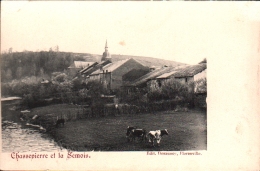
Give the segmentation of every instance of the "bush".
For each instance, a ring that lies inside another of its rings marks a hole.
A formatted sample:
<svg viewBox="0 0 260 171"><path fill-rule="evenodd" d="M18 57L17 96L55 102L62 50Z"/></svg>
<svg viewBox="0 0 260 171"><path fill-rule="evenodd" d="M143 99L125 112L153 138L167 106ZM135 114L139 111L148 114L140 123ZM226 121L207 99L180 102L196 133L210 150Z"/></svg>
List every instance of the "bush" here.
<svg viewBox="0 0 260 171"><path fill-rule="evenodd" d="M189 91L189 85L185 85L173 79L168 79L170 80L166 80L162 81L160 87L156 80L151 81L149 86L148 97L149 101L151 102L165 100L180 99L185 99L188 101L192 92Z"/></svg>

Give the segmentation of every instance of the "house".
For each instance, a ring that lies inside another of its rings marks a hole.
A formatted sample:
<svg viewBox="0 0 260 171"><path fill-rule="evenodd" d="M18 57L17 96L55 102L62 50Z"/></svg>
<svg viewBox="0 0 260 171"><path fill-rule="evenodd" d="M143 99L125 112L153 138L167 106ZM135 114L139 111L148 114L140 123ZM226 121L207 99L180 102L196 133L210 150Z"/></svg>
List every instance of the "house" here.
<svg viewBox="0 0 260 171"><path fill-rule="evenodd" d="M159 69L156 69L127 84L124 86L124 90L128 92L128 93L131 92L135 91L136 88L140 89L141 88L147 88L147 83L151 81L151 80L155 80L157 81L159 86L161 85L162 81L169 79L174 79L184 84L191 83L189 82L195 81L206 76L206 63L201 63L203 64L191 65L184 65L176 67L169 67L165 66Z"/></svg>
<svg viewBox="0 0 260 171"><path fill-rule="evenodd" d="M107 61L103 61L99 63L97 63L97 62L90 66L85 68L80 71L81 75L84 75L82 76L86 77L86 79L89 79L89 75L94 72L105 66L110 63L112 62L108 60Z"/></svg>
<svg viewBox="0 0 260 171"><path fill-rule="evenodd" d="M138 78L131 82L127 82L122 88L122 89L126 94L130 94L137 91L145 92L147 87L147 84L149 81L154 79L160 75L161 75L168 72L173 68L165 66L158 69L158 68L154 70L150 71L150 67L149 70L150 72Z"/></svg>
<svg viewBox="0 0 260 171"><path fill-rule="evenodd" d="M170 71L159 76L153 79L156 80L157 80L158 84L161 85L161 82L164 80L170 79L174 78L174 74L175 74L179 71L187 67L189 65L184 65L176 67L175 67L170 70Z"/></svg>
<svg viewBox="0 0 260 171"><path fill-rule="evenodd" d="M207 76L205 75L206 71L205 71L207 68L207 64L205 63L201 63L203 64L191 65L187 66L184 68L179 70L175 73L173 75L174 78L182 83L188 83L192 81L197 81L198 79L199 78L203 76L201 75ZM201 73L203 72L204 74Z"/></svg>
<svg viewBox="0 0 260 171"><path fill-rule="evenodd" d="M102 55L101 62L93 62L78 71L78 73L80 73L82 77L86 78L86 82L92 80L97 80L101 82L104 86L105 87L109 89L115 89L119 88L127 82L131 81L134 79L133 78L137 78L147 73L146 71L149 71L149 68L143 65L139 62L131 58L123 60L112 62L112 58L110 52L109 54L107 42L106 40L105 46L105 50ZM132 74L139 70L139 74ZM128 78L129 75L131 78Z"/></svg>
<svg viewBox="0 0 260 171"><path fill-rule="evenodd" d="M207 69L206 69L201 72L195 75L194 76L194 81L198 82L197 83L196 85L195 83L194 91L197 93L205 93L207 92L206 87L207 86L203 84L206 84L205 80L207 77Z"/></svg>
<svg viewBox="0 0 260 171"><path fill-rule="evenodd" d="M134 70L147 70L148 68L144 66L143 65L132 58L128 59L127 59L111 63L109 63L106 65L105 66L101 66L99 70L94 71L93 73L89 74L89 79L92 80L100 80L100 81L106 88L111 89L117 89L125 85L127 78L124 76L128 73Z"/></svg>
<svg viewBox="0 0 260 171"><path fill-rule="evenodd" d="M73 76L75 76L78 72L78 71L82 70L82 69L90 66L94 64L95 62L78 61L74 61L73 64L72 64L68 67L69 69L69 74Z"/></svg>
<svg viewBox="0 0 260 171"><path fill-rule="evenodd" d="M123 82L124 80L124 85L128 85L129 84L135 80L148 73L149 73L149 69L147 66L147 69L134 69L122 76Z"/></svg>

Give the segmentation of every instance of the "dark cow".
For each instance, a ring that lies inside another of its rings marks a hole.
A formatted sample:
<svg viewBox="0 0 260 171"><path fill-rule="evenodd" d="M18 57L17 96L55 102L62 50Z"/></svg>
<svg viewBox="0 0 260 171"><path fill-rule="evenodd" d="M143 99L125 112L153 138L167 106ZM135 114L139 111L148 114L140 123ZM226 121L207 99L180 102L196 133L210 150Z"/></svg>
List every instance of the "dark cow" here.
<svg viewBox="0 0 260 171"><path fill-rule="evenodd" d="M147 139L148 137L149 142L151 142L154 147L154 141L156 140L158 146L160 146L160 143L162 136L167 135L169 135L168 131L166 130L168 129L166 129L162 130L150 131L147 135Z"/></svg>
<svg viewBox="0 0 260 171"><path fill-rule="evenodd" d="M59 119L55 122L57 123L55 124L57 128L60 124L62 124L64 128L65 119Z"/></svg>
<svg viewBox="0 0 260 171"><path fill-rule="evenodd" d="M128 143L130 140L135 141L136 136L137 137L140 138L141 142L142 141L146 139L146 130L144 129L138 129L135 127L129 127L128 125L126 136Z"/></svg>

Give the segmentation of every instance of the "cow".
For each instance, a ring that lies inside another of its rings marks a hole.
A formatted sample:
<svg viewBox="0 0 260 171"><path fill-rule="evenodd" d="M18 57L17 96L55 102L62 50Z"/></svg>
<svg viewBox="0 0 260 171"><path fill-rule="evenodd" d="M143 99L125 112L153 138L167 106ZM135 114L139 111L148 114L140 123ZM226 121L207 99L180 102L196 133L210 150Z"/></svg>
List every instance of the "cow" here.
<svg viewBox="0 0 260 171"><path fill-rule="evenodd" d="M65 119L57 119L56 124L55 124L57 128L60 124L62 124L64 128Z"/></svg>
<svg viewBox="0 0 260 171"><path fill-rule="evenodd" d="M160 143L162 136L167 135L169 134L167 130L168 129L166 129L162 130L151 131L147 134L147 138L150 143L152 143L153 147L154 145L154 141L156 140L158 146L160 146Z"/></svg>
<svg viewBox="0 0 260 171"><path fill-rule="evenodd" d="M137 137L141 139L141 141L145 140L146 138L146 130L144 129L138 129L135 127L130 127L128 126L126 134L127 141L129 142L130 140L135 141L136 136Z"/></svg>

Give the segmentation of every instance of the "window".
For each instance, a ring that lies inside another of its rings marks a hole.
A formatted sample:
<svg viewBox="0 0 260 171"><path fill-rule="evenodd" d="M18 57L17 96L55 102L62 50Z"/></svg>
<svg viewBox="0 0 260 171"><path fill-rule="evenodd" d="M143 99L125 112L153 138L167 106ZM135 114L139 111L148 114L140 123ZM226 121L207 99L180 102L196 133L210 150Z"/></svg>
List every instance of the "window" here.
<svg viewBox="0 0 260 171"><path fill-rule="evenodd" d="M161 87L161 85L162 85L160 80L158 80L158 86Z"/></svg>

